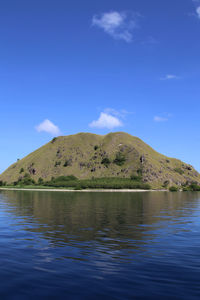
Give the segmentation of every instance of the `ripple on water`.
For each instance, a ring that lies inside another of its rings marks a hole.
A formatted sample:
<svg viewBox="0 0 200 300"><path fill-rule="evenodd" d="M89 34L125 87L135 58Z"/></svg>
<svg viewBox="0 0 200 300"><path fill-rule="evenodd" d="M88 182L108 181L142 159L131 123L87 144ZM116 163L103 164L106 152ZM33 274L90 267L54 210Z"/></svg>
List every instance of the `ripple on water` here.
<svg viewBox="0 0 200 300"><path fill-rule="evenodd" d="M37 297L41 299L50 298L62 299L66 297L70 299L100 299L104 297L112 299L200 299L200 293L199 281L200 275L200 261L199 257L200 241L200 193L165 193L159 192L149 193L67 193L12 191L2 191L0 195L0 277L1 281L0 290L1 299L28 299Z"/></svg>

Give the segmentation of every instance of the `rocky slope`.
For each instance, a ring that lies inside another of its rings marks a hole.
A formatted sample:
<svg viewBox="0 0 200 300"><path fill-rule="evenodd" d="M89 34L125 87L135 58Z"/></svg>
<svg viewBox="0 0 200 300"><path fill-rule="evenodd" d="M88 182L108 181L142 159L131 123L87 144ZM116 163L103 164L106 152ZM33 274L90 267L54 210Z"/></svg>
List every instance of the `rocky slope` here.
<svg viewBox="0 0 200 300"><path fill-rule="evenodd" d="M62 136L55 138L47 144L10 166L5 172L0 175L0 179L9 183L16 181L27 173L31 175L31 177L37 181L40 177L46 180L63 175L74 175L79 178L106 177L127 177L141 175L143 181L150 183L153 187L157 187L173 185L179 185L193 182L200 183L200 174L191 166L179 160L167 157L157 152L138 138L122 132L118 132L108 134L104 136L87 133L81 133L74 135L66 136Z"/></svg>

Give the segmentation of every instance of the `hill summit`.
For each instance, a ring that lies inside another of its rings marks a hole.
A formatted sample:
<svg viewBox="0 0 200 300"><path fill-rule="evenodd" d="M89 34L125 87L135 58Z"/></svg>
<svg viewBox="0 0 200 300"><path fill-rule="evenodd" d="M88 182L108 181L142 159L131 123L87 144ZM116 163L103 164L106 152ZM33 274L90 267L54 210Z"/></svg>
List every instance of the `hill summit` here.
<svg viewBox="0 0 200 300"><path fill-rule="evenodd" d="M195 182L200 184L200 174L190 165L176 159L167 157L159 153L154 150L140 139L123 132L115 132L103 136L89 133L79 133L75 135L63 136L54 138L48 143L24 158L11 165L7 170L0 175L0 179L8 183L12 183L24 177L27 173L36 181L40 178L45 180L49 180L53 177L73 175L80 179L84 179L104 177L110 177L129 178L132 176L141 176L143 182L149 183L154 187L158 187L170 185L180 185Z"/></svg>

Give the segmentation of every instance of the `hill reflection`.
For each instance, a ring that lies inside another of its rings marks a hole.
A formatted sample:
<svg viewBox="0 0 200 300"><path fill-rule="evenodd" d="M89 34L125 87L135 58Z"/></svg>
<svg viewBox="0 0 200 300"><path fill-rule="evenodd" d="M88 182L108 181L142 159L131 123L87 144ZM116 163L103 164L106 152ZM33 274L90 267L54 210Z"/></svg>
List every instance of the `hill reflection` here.
<svg viewBox="0 0 200 300"><path fill-rule="evenodd" d="M26 225L26 231L42 234L44 238L48 239L52 245L58 246L67 245L78 245L79 248L87 249L89 243L96 247L101 244L101 251L105 245L105 251L109 250L131 249L136 250L141 248L145 241L155 237L156 231L165 226L167 231L167 223L174 222L184 222L186 215L190 216L193 210L193 206L198 205L199 193L178 193L158 192L136 193L79 193L45 192L13 191L3 191L1 194L1 199L8 207L9 212L20 218L23 225ZM180 230L185 230L182 226Z"/></svg>

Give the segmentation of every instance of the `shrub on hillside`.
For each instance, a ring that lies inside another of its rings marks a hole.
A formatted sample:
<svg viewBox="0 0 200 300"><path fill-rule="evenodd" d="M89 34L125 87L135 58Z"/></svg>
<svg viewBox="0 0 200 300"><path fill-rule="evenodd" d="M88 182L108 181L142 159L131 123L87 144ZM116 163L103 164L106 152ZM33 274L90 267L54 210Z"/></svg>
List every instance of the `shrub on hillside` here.
<svg viewBox="0 0 200 300"><path fill-rule="evenodd" d="M138 169L137 172L138 176L142 176L143 170L142 172L142 168Z"/></svg>
<svg viewBox="0 0 200 300"><path fill-rule="evenodd" d="M60 161L56 161L54 167L56 167L62 164L61 163Z"/></svg>
<svg viewBox="0 0 200 300"><path fill-rule="evenodd" d="M38 185L43 185L44 183L43 177L42 179L41 176L38 180Z"/></svg>
<svg viewBox="0 0 200 300"><path fill-rule="evenodd" d="M73 160L70 159L66 160L63 166L65 167L70 166L72 165L72 161Z"/></svg>
<svg viewBox="0 0 200 300"><path fill-rule="evenodd" d="M111 162L108 157L106 157L102 159L101 164L105 165L107 168Z"/></svg>
<svg viewBox="0 0 200 300"><path fill-rule="evenodd" d="M60 176L56 178L52 177L52 179L51 180L44 183L44 185L51 186L61 187L74 186L74 184L72 185L70 185L72 181L73 184L77 179L74 175L70 175L68 176Z"/></svg>
<svg viewBox="0 0 200 300"><path fill-rule="evenodd" d="M164 181L163 186L165 188L170 184L169 180L165 180L167 181Z"/></svg>
<svg viewBox="0 0 200 300"><path fill-rule="evenodd" d="M173 170L181 175L183 175L184 171L180 168L176 168Z"/></svg>
<svg viewBox="0 0 200 300"><path fill-rule="evenodd" d="M169 189L170 192L177 192L178 190L179 189L175 186L171 186Z"/></svg>
<svg viewBox="0 0 200 300"><path fill-rule="evenodd" d="M132 175L131 174L130 179L136 181L141 181L142 180L142 176L140 175L136 176L138 175Z"/></svg>
<svg viewBox="0 0 200 300"><path fill-rule="evenodd" d="M69 181L78 180L76 179L78 178L73 175L69 175L67 176L60 176L54 179L54 181Z"/></svg>
<svg viewBox="0 0 200 300"><path fill-rule="evenodd" d="M31 178L30 174L26 173L25 173L24 177L20 177L17 182L16 180L13 184L16 185L32 185L36 184L35 180Z"/></svg>
<svg viewBox="0 0 200 300"><path fill-rule="evenodd" d="M113 162L117 165L120 166L121 166L125 163L126 159L124 154L120 152L119 151L116 155L116 156Z"/></svg>
<svg viewBox="0 0 200 300"><path fill-rule="evenodd" d="M200 185L194 184L194 183L189 186L189 190L194 191L200 191Z"/></svg>
<svg viewBox="0 0 200 300"><path fill-rule="evenodd" d="M23 173L24 172L24 168L21 168L19 173Z"/></svg>
<svg viewBox="0 0 200 300"><path fill-rule="evenodd" d="M190 188L186 186L184 186L182 190L182 191L186 192L184 191L190 191Z"/></svg>
<svg viewBox="0 0 200 300"><path fill-rule="evenodd" d="M61 180L59 177L54 180L54 182L48 182L44 184L48 186L61 187L69 187L85 189L87 188L102 189L151 189L150 185L146 184L136 181L134 181L128 178L98 178L88 179L78 180L80 179L72 180Z"/></svg>
<svg viewBox="0 0 200 300"><path fill-rule="evenodd" d="M54 137L51 142L52 143L54 143L57 139L57 137Z"/></svg>

